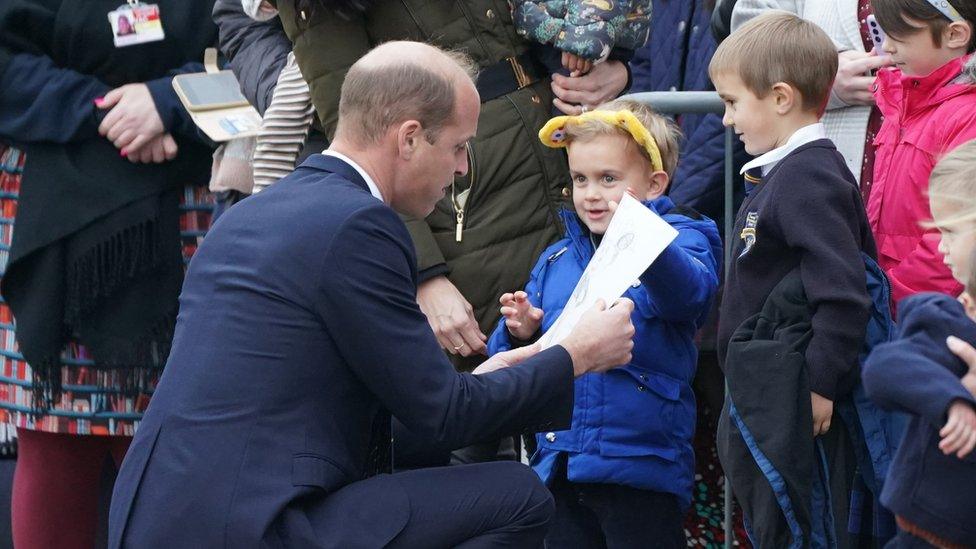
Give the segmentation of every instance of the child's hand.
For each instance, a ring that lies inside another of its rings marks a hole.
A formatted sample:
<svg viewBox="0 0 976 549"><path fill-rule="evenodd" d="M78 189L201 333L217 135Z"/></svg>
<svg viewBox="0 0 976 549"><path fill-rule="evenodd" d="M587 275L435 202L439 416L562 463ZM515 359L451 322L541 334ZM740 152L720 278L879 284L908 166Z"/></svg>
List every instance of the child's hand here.
<svg viewBox="0 0 976 549"><path fill-rule="evenodd" d="M502 306L500 311L506 320L506 325L511 335L520 340L527 340L532 337L540 327L544 312L540 309L533 306L528 300L528 295L523 290L512 293L504 293L499 300Z"/></svg>
<svg viewBox="0 0 976 549"><path fill-rule="evenodd" d="M572 77L579 76L588 73L594 64L589 60L580 57L574 54L566 52L562 52L562 63L563 67L570 71Z"/></svg>
<svg viewBox="0 0 976 549"><path fill-rule="evenodd" d="M958 458L965 458L976 446L976 413L970 403L959 400L955 400L950 406L946 423L939 433L942 439L938 446L946 456L955 453Z"/></svg>
<svg viewBox="0 0 976 549"><path fill-rule="evenodd" d="M811 392L811 398L813 421L813 435L817 436L825 434L830 428L834 402L814 392Z"/></svg>

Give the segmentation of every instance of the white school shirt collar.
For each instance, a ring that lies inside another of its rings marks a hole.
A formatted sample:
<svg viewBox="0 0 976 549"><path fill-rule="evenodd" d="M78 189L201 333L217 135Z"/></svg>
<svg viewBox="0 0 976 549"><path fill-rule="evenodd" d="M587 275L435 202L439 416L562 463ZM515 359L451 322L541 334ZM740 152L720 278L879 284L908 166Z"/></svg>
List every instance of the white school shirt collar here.
<svg viewBox="0 0 976 549"><path fill-rule="evenodd" d="M371 194L380 201L384 201L383 197L379 189L373 180L359 164L341 153L328 149L320 153L326 156L332 156L345 162L354 168L365 181Z"/></svg>
<svg viewBox="0 0 976 549"><path fill-rule="evenodd" d="M823 124L818 122L798 129L788 140L785 144L762 155L750 161L744 165L740 171L741 175L747 171L758 167L762 167L762 175L765 176L776 164L802 145L821 139L827 138L826 130Z"/></svg>

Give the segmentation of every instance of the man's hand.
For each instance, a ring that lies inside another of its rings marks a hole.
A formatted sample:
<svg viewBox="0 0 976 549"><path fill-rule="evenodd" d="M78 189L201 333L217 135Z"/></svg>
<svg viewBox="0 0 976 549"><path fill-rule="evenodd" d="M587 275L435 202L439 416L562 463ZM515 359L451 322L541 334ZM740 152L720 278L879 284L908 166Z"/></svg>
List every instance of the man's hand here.
<svg viewBox="0 0 976 549"><path fill-rule="evenodd" d="M525 341L532 337L539 328L544 314L543 310L533 306L529 301L526 292L522 291L511 293L504 293L499 300L501 305L500 312L506 319L506 326L511 335L520 340Z"/></svg>
<svg viewBox="0 0 976 549"><path fill-rule="evenodd" d="M875 102L873 92L875 77L870 75L870 71L892 64L890 56L851 50L838 53L839 62L838 71L833 87L833 91L840 100L848 105L862 105L873 106Z"/></svg>
<svg viewBox="0 0 976 549"><path fill-rule="evenodd" d="M960 380L962 384L971 395L976 399L976 348L970 345L966 342L954 336L949 336L946 342L947 346L951 352L957 356L967 364L969 371Z"/></svg>
<svg viewBox="0 0 976 549"><path fill-rule="evenodd" d="M833 410L833 401L830 400L814 392L811 392L811 399L813 419L813 433L815 437L827 433L831 425L831 421Z"/></svg>
<svg viewBox="0 0 976 549"><path fill-rule="evenodd" d="M129 151L127 157L132 163L162 163L173 159L177 156L178 150L178 146L170 133L165 133L151 139L139 149Z"/></svg>
<svg viewBox="0 0 976 549"><path fill-rule="evenodd" d="M110 141L126 156L131 152L139 149L154 137L164 133L165 129L148 88L145 84L138 83L124 85L109 92L104 97L95 101L96 106L103 110L110 109L99 126L99 133Z"/></svg>
<svg viewBox="0 0 976 549"><path fill-rule="evenodd" d="M627 82L627 69L621 61L610 60L594 65L591 71L582 76L568 77L558 74L553 74L551 87L555 97L553 103L561 111L570 115L577 115L583 112L583 105L588 111L601 104L617 97L623 90Z"/></svg>
<svg viewBox="0 0 976 549"><path fill-rule="evenodd" d="M417 301L422 311L425 315L441 346L451 354L459 354L466 357L485 353L487 336L481 332L473 314L473 309L453 284L445 276L437 276L426 281L418 286Z"/></svg>
<svg viewBox="0 0 976 549"><path fill-rule="evenodd" d="M955 400L950 406L946 423L939 433L942 438L939 444L939 448L946 456L955 453L960 460L970 454L976 445L976 412L971 404L960 400Z"/></svg>
<svg viewBox="0 0 976 549"><path fill-rule="evenodd" d="M603 300L599 300L592 308L583 315L573 330L561 344L571 356L576 377L589 373L603 372L629 363L632 359L633 339L635 329L631 321L634 303L626 298L620 298L611 308L607 308Z"/></svg>
<svg viewBox="0 0 976 549"><path fill-rule="evenodd" d="M476 375L479 375L506 368L516 365L538 353L541 349L541 345L537 343L529 346L519 348L496 354L475 368L472 373Z"/></svg>

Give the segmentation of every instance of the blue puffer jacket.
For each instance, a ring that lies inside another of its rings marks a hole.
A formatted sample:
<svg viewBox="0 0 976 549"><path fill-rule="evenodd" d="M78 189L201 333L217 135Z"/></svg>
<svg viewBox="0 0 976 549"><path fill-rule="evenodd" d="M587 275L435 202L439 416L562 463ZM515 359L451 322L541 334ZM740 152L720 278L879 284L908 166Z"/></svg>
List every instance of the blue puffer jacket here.
<svg viewBox="0 0 976 549"><path fill-rule="evenodd" d="M708 311L716 287L722 247L715 222L690 210L676 207L667 196L645 204L679 231L679 235L624 295L636 303L632 320L636 330L632 363L604 374L586 374L575 381L575 405L571 430L537 434L539 448L530 463L543 480L549 483L559 452L568 453L568 479L574 482L621 484L641 489L674 493L685 506L690 503L694 464L691 442L695 427L696 404L691 386L698 354L692 339ZM548 329L560 314L594 252L588 232L573 211L562 212L568 236L545 250L533 271L526 289L532 304L543 309L542 332ZM502 318L488 343L489 355L512 348L512 341Z"/></svg>
<svg viewBox="0 0 976 549"><path fill-rule="evenodd" d="M645 46L636 50L631 62L633 83L630 92L665 91L712 91L714 88L708 76L708 65L717 46L714 38L709 30L711 11L704 6L706 0L654 0L650 38ZM719 114L679 115L677 120L684 136L679 163L670 188L669 194L675 202L692 208L716 220L721 230L724 213L724 131ZM735 174L749 157L737 138L734 142ZM734 212L742 199L742 186L738 184L733 187L736 194Z"/></svg>

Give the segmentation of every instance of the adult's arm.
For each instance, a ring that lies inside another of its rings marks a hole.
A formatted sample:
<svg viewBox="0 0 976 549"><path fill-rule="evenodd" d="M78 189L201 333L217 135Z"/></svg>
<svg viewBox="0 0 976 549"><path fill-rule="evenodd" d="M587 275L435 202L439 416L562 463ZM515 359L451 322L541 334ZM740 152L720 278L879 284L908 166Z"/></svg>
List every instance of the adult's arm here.
<svg viewBox="0 0 976 549"><path fill-rule="evenodd" d="M394 212L379 202L354 212L333 236L331 246L323 259L316 307L340 353L362 381L394 416L415 434L457 448L480 439L525 430L541 430L568 427L573 404L573 363L567 351L558 345L529 358L522 365L477 375L456 372L441 350L417 304L411 258L413 253L407 234Z"/></svg>
<svg viewBox="0 0 976 549"><path fill-rule="evenodd" d="M720 43L730 35L732 14L737 2L736 0L717 0L716 4L710 19L710 28L716 42Z"/></svg>
<svg viewBox="0 0 976 549"><path fill-rule="evenodd" d="M239 80L242 92L255 108L263 115L270 104L278 76L286 64L288 53L292 50L292 46L277 17L264 21L257 21L248 16L243 10L240 0L217 0L214 5L213 18L219 30L219 46L222 53L229 61L229 67Z"/></svg>
<svg viewBox="0 0 976 549"><path fill-rule="evenodd" d="M102 96L111 89L96 78L68 69L57 67L50 58L43 55L24 53L11 54L6 52L6 62L0 72L0 131L0 135L17 142L46 142L65 143L99 137L98 131L99 119L93 100ZM0 52L7 51L0 47Z"/></svg>
<svg viewBox="0 0 976 549"><path fill-rule="evenodd" d="M203 64L198 62L191 62L167 72L165 76L145 82L161 119L166 132L179 135L207 143L202 137L195 124L176 93L172 83L174 77L180 74L196 73L205 71Z"/></svg>
<svg viewBox="0 0 976 549"><path fill-rule="evenodd" d="M945 347L946 337L953 334L951 318L965 319L961 304L946 296L918 296L901 304L904 315L898 339L878 346L867 359L862 376L866 392L870 398L884 408L904 411L920 416L938 431L945 424L947 411L952 401L961 400L976 406L976 400L962 384L959 377L969 369Z"/></svg>

